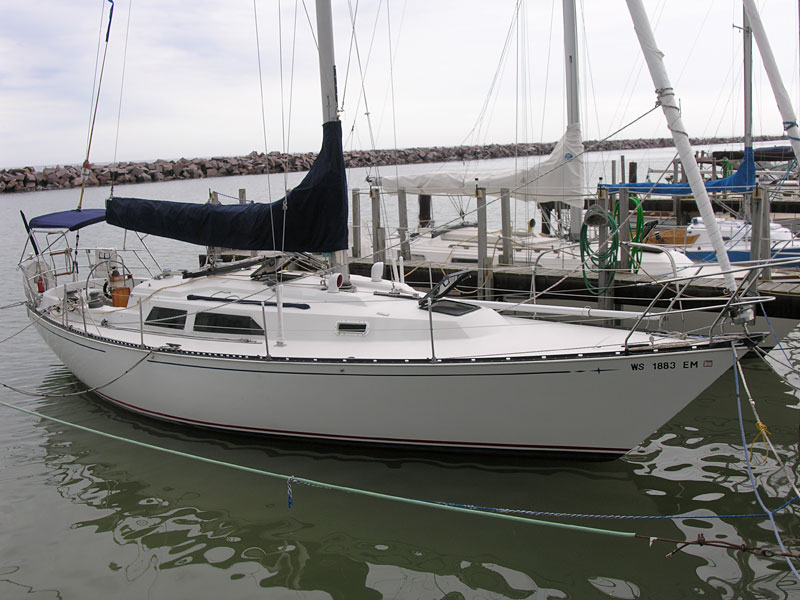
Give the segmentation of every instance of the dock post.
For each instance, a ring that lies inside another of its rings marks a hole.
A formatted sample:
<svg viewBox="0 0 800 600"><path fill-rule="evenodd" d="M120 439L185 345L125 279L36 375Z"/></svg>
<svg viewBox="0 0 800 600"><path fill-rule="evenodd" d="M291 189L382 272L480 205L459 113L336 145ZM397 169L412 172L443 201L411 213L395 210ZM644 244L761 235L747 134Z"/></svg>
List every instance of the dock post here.
<svg viewBox="0 0 800 600"><path fill-rule="evenodd" d="M598 287L605 290L598 298L598 309L613 309L613 289L609 283L611 275L605 270L598 272ZM602 253L606 252L608 247L609 231L607 221L599 227L599 244L598 251ZM598 193L598 202L600 206L604 211L608 212L610 203L608 194L606 190L601 188Z"/></svg>
<svg viewBox="0 0 800 600"><path fill-rule="evenodd" d="M418 194L419 216L419 228L425 228L432 227L431 204L431 194Z"/></svg>
<svg viewBox="0 0 800 600"><path fill-rule="evenodd" d="M756 188L761 197L762 230L761 245L761 255L765 261L771 259L771 238L770 234L771 214L769 198L765 197L763 188ZM765 268L762 272L762 280L771 280L771 268Z"/></svg>
<svg viewBox="0 0 800 600"><path fill-rule="evenodd" d="M398 197L399 226L398 231L401 244L401 256L406 260L410 260L411 256L408 228L407 199L405 189L398 189L397 193Z"/></svg>
<svg viewBox="0 0 800 600"><path fill-rule="evenodd" d="M756 187L751 197L752 219L750 261L758 261L769 260L770 256L770 237L769 232L770 222L769 203L764 197L762 188ZM761 271L760 277L763 281L771 278L771 274L768 267Z"/></svg>
<svg viewBox="0 0 800 600"><path fill-rule="evenodd" d="M244 188L239 188L238 191L238 196L239 204L247 204L246 193L246 189Z"/></svg>
<svg viewBox="0 0 800 600"><path fill-rule="evenodd" d="M361 221L360 190L356 188L351 190L352 218L352 246L351 250L353 258L360 258L362 254L361 239Z"/></svg>
<svg viewBox="0 0 800 600"><path fill-rule="evenodd" d="M377 262L386 262L385 243L385 229L381 226L380 207L380 193L378 187L370 187L370 195L372 202L372 217L373 239L373 260Z"/></svg>
<svg viewBox="0 0 800 600"><path fill-rule="evenodd" d="M629 200L630 194L629 190L626 188L620 190L619 197L619 236L620 252L618 270L625 272L630 271L631 265L631 247L629 244L630 240L630 204Z"/></svg>
<svg viewBox="0 0 800 600"><path fill-rule="evenodd" d="M622 184L626 183L626 160L624 155L620 155L620 183Z"/></svg>
<svg viewBox="0 0 800 600"><path fill-rule="evenodd" d="M483 300L488 299L491 286L490 261L488 260L487 251L488 246L487 239L487 223L486 192L485 188L480 187L476 189L478 228L478 274L477 281L478 285L477 298Z"/></svg>
<svg viewBox="0 0 800 600"><path fill-rule="evenodd" d="M513 264L514 258L512 243L512 232L510 208L510 190L507 188L501 188L501 228L502 250L501 260L502 264L509 265Z"/></svg>
<svg viewBox="0 0 800 600"><path fill-rule="evenodd" d="M617 161L612 159L611 164L611 181L612 185L616 185L617 183Z"/></svg>
<svg viewBox="0 0 800 600"><path fill-rule="evenodd" d="M638 180L638 166L637 162L630 162L628 166L628 183L636 183Z"/></svg>

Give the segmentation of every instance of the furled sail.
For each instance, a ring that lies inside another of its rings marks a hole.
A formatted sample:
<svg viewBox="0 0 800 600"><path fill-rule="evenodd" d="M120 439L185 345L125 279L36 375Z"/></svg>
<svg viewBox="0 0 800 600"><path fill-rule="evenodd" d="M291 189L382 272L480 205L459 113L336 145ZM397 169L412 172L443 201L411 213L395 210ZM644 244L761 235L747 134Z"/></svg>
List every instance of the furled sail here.
<svg viewBox="0 0 800 600"><path fill-rule="evenodd" d="M559 201L582 207L586 195L582 137L579 123L569 124L564 135L546 159L526 169L512 169L481 172L475 171L443 171L416 175L388 176L380 178L384 191L391 193L403 188L407 193L426 194L474 195L476 187L485 188L488 195L499 196L502 189L508 189L511 196L519 200L543 202Z"/></svg>
<svg viewBox="0 0 800 600"><path fill-rule="evenodd" d="M704 182L707 192L722 192L745 193L752 192L755 187L755 171L754 153L752 148L744 148L742 161L738 169L728 177L720 179ZM616 192L623 188L633 193L678 196L685 196L693 194L689 183L667 183L641 182L640 183L604 184L598 186L606 189L610 192Z"/></svg>
<svg viewBox="0 0 800 600"><path fill-rule="evenodd" d="M272 203L237 205L221 205L186 203L115 197L106 201L106 219L109 224L136 231L205 246L225 247L246 250L281 250L286 251L329 252L347 249L348 243L346 176L342 148L341 122L331 121L323 125L323 143L318 157L301 183L287 194L286 198Z"/></svg>

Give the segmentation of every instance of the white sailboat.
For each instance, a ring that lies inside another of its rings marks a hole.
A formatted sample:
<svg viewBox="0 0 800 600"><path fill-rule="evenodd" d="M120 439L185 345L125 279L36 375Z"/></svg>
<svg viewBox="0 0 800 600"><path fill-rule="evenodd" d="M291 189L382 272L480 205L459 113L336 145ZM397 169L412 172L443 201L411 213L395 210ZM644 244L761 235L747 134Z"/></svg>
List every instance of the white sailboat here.
<svg viewBox="0 0 800 600"><path fill-rule="evenodd" d="M464 449L623 454L671 418L723 374L757 337L712 331L713 336L672 335L547 321L537 317L564 307L455 300L445 296L460 278L446 278L425 297L403 284L381 279L382 265L376 265L372 277L349 276L344 264L311 272L300 266L302 251L339 253L347 247L347 200L336 99L330 5L324 0L317 0L317 18L324 121L322 151L306 179L283 200L272 204L225 206L187 204L112 197L104 210L78 210L39 216L26 223L33 253L21 262L29 316L40 335L73 373L96 393L119 406L152 417L201 427L320 440ZM119 227L204 245L282 253L183 276L165 272L149 278L130 271L134 263L120 252L104 249L82 254L92 263L78 269L76 252L34 243L44 233L76 231L102 221ZM67 257L68 268L57 272L53 260ZM605 310L600 316L610 318L623 314ZM504 314L529 312L528 318Z"/></svg>

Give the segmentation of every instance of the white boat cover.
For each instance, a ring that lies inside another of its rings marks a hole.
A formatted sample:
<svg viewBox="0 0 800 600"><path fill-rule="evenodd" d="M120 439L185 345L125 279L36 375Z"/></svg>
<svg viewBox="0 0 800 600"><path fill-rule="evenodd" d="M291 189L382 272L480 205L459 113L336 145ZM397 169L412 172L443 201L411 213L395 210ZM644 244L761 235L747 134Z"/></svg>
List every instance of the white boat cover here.
<svg viewBox="0 0 800 600"><path fill-rule="evenodd" d="M541 202L560 201L570 205L583 207L586 194L582 137L580 123L569 124L564 135L558 142L549 157L526 169L511 169L488 171L471 170L469 166L461 171L441 171L416 175L388 176L380 178L385 192L394 193L399 189L405 189L406 193L423 194L441 194L474 196L476 187L485 188L488 196L499 196L502 189L509 189L511 197L519 200Z"/></svg>

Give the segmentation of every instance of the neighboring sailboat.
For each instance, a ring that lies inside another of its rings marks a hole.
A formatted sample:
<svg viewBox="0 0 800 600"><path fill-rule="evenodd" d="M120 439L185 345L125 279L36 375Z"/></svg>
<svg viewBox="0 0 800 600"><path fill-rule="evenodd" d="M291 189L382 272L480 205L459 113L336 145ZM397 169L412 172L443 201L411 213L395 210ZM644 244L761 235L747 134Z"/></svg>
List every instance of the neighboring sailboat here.
<svg viewBox="0 0 800 600"><path fill-rule="evenodd" d="M583 139L580 120L576 6L574 0L562 0L563 9L567 123L566 130L548 157L527 168L487 171L473 169L447 170L411 176L382 176L379 182L385 192L394 194L403 189L405 193L475 197L477 188L482 188L485 195L497 199L505 192L509 198L524 202L535 202L542 210L542 231L550 232L550 206L556 201L569 207L569 231L561 237L522 231L490 232L488 241L490 264L500 264L500 248L505 237L510 243L513 255L506 258L516 265L534 265L538 268L544 268L580 271L584 266L585 257L578 243L583 222L583 211L588 193L585 179ZM463 223L444 228L420 230L412 238L410 244L411 257L438 263L478 263L478 226ZM636 270L653 278L678 275L694 263L685 254L674 249L639 248L620 246L617 258L622 260L624 253L637 254ZM393 237L386 242L390 247L400 248L400 239ZM594 242L594 252L600 243Z"/></svg>
<svg viewBox="0 0 800 600"><path fill-rule="evenodd" d="M287 251L339 252L346 247L346 188L336 103L330 4L316 1L324 123L323 151L301 185L282 200L269 205L215 206L110 198L104 211L70 211L37 217L26 223L34 253L21 262L29 315L37 331L70 370L98 395L125 408L159 419L218 429L314 439L466 449L623 454L671 418L726 371L760 336L716 334L711 337L663 334L508 316L503 312L546 314L564 307L456 300L445 296L462 280L459 276L445 278L424 296L404 284L382 280L383 265L376 265L372 277L348 276L344 264L309 272L305 266L313 259ZM40 231L76 231L104 219L113 225L204 245L278 251L283 254L191 273L138 277L117 251L97 250L78 275L77 254L35 244ZM56 273L52 257L68 258L70 268ZM602 318L634 316L605 310ZM749 306L732 299L731 306Z"/></svg>
<svg viewBox="0 0 800 600"><path fill-rule="evenodd" d="M652 243L677 249L685 253L689 258L698 263L709 262L716 262L716 255L703 220L695 216L684 231L685 235L671 244L666 241L661 231L657 227L652 234ZM744 262L752 260L753 223L742 219L730 219L718 218L717 223L725 245L726 252L731 262ZM787 228L777 223L769 223L770 257L774 259L800 259L800 240ZM667 228L666 232L676 231Z"/></svg>

